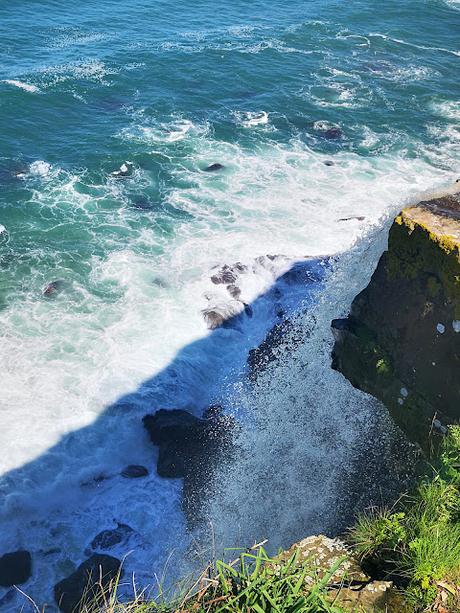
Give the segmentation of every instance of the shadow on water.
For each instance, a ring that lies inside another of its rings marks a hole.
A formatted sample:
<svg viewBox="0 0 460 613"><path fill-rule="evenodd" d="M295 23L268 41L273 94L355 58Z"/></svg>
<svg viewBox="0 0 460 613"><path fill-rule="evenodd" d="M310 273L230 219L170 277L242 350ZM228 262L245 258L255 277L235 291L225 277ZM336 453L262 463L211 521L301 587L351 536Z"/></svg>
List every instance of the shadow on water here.
<svg viewBox="0 0 460 613"><path fill-rule="evenodd" d="M129 545L139 546L140 556L131 556L133 570L139 562L138 577L152 575L152 564L144 558L149 555L160 560L157 568L161 568L168 553L185 534L180 508L181 488L179 479L160 479L155 472L158 451L150 442L142 424L142 417L159 409L184 409L199 417L210 404L217 402L238 419L244 419L243 414L227 396L239 380L242 385L251 385L246 378L248 350L258 347L273 323L284 321L298 310L308 308L322 284L328 268L327 259L313 258L297 262L276 280L268 290L235 315L228 316L237 301L229 295L228 304L218 304L211 312L211 320L225 319L224 323L202 338L184 347L163 370L141 383L136 390L121 397L105 409L93 423L65 435L42 455L0 477L2 535L0 539L0 554L21 549L29 550L32 554L33 576L22 588L40 603L44 590L49 600L50 590L35 589L34 581L39 578L52 584L70 573L88 555L88 544L96 534L119 523L130 525L137 536ZM126 479L121 474L124 468L133 464L147 466L150 475L140 479ZM11 591L0 589L0 610L7 610L12 597Z"/></svg>
<svg viewBox="0 0 460 613"><path fill-rule="evenodd" d="M274 323L291 326L289 322L296 313L305 312L314 304L325 282L330 266L328 259L312 258L298 262L278 278L266 292L204 337L184 347L162 371L141 383L136 390L123 396L106 408L93 423L63 436L58 443L34 460L3 475L0 480L2 534L0 538L0 554L21 549L28 549L32 553L33 577L21 588L38 602L52 602L52 585L69 574L95 550L121 557L130 550L124 569L135 573L140 584L150 584L153 573L161 573L168 555L174 548L181 556L190 553L188 532L181 510L181 479L161 479L156 473L157 450L150 442L142 424L142 417L159 409L184 409L199 417L212 403L218 403L241 424L252 421L251 408L238 403L240 391L255 385L248 377L247 352L260 345ZM279 494L289 507L302 513L302 504L292 501L300 491L308 492L309 483L273 483L278 492L271 492L269 481L260 486L266 490L264 496ZM310 526L308 512L280 540L308 534L319 526L332 533L331 518L320 519ZM93 538L104 530L116 530L119 525L130 527L128 533L106 547L94 544ZM17 594L11 589L0 590L0 611L16 610ZM145 465L150 473L143 478L127 479L120 474L127 465ZM259 356L262 362L271 360L273 346L281 341L283 334L274 334ZM287 457L285 446L291 443L282 439L275 451L271 470L278 465L276 455ZM358 489L350 503L352 508L358 497L362 506L369 502L371 494ZM301 341L304 330L297 327L297 333L285 335L295 347ZM324 430L315 431L316 423L310 423L310 436L331 436ZM214 310L223 319L232 310L221 304ZM228 522L238 522L238 510L228 515ZM290 431L288 421L284 425L288 437L297 437L298 433ZM181 562L171 563L171 574L178 573ZM234 499L232 489L238 486L234 481L225 497ZM349 520L344 509L341 527ZM343 467L343 480L350 479L345 473L351 467ZM216 488L220 491L228 486L225 482ZM249 457L249 470L254 457ZM380 470L383 462L374 470Z"/></svg>

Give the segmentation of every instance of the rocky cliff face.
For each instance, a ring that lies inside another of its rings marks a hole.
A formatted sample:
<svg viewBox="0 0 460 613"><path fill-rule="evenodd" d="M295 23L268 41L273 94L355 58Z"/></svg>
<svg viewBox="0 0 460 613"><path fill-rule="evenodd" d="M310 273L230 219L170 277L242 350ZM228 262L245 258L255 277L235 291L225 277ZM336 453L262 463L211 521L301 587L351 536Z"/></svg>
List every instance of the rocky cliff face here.
<svg viewBox="0 0 460 613"><path fill-rule="evenodd" d="M333 367L342 372L354 386L372 394L384 402L395 420L408 436L427 450L433 441L433 436L444 431L445 425L460 420L460 185L456 184L459 192L422 202L416 206L405 209L395 220L389 234L388 249L382 256L368 286L353 301L349 317L331 323L336 341L333 352Z"/></svg>

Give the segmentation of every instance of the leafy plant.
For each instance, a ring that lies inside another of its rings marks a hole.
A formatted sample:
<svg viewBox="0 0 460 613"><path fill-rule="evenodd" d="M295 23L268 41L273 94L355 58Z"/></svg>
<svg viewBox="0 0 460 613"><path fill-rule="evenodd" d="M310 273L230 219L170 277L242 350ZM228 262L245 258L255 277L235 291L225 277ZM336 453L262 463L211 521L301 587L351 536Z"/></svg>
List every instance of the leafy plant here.
<svg viewBox="0 0 460 613"><path fill-rule="evenodd" d="M261 545L249 551L243 551L231 564L219 559L202 574L193 587L180 596L169 601L159 602L151 598L144 601L142 593L133 601L125 604L119 601L117 591L120 582L114 582L110 589L104 591L91 603L84 606L78 613L169 613L341 613L342 610L327 598L327 587L332 578L346 558L339 559L323 576L319 577L315 566L310 559L300 559L297 551L286 561L278 557L270 557Z"/></svg>

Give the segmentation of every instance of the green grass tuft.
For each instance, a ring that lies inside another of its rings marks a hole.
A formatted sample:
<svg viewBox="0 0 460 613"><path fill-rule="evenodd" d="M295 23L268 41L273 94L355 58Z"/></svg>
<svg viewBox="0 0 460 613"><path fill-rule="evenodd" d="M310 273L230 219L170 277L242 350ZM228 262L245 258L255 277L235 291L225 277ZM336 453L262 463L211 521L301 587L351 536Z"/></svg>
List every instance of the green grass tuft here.
<svg viewBox="0 0 460 613"><path fill-rule="evenodd" d="M420 482L411 495L401 498L392 510L384 509L374 509L359 516L355 526L350 530L349 541L365 566L379 576L393 578L403 589L406 599L412 606L414 611L422 611L435 604L442 589L453 602L452 611L460 610L460 426L452 426L444 440L434 470Z"/></svg>

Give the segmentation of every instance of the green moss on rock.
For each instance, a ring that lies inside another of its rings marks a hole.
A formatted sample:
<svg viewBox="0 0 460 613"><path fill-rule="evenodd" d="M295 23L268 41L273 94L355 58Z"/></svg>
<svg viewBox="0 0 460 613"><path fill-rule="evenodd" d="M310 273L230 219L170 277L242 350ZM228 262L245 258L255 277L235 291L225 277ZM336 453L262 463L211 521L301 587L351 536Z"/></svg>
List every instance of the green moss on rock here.
<svg viewBox="0 0 460 613"><path fill-rule="evenodd" d="M460 418L460 335L456 321L460 320L460 198L458 194L421 203L416 207L405 209L395 220L389 234L388 251L384 253L367 288L354 299L348 319L343 323L332 322L336 341L333 354L333 366L344 374L354 386L374 395L385 403L396 421L410 438L426 449L430 448L433 433L439 424L457 422Z"/></svg>

